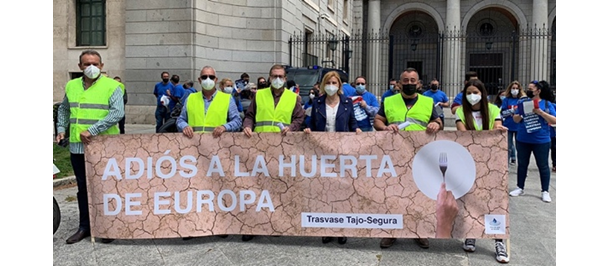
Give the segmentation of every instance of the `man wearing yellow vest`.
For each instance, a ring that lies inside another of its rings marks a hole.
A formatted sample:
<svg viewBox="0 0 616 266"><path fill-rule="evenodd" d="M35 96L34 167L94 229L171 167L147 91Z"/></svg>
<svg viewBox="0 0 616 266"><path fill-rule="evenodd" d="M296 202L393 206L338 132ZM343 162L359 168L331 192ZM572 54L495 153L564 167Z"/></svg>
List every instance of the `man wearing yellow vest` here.
<svg viewBox="0 0 616 266"><path fill-rule="evenodd" d="M118 122L124 115L123 92L118 82L101 74L103 66L101 55L96 51L87 50L80 54L78 67L84 72L84 76L70 81L66 84L64 99L58 110L58 134L56 139L59 143L65 136L65 131L70 123L69 146L72 167L76 178L78 189L77 196L79 212L79 230L65 241L68 245L78 242L84 238L90 236L90 227L87 192L84 150L84 145L88 145L94 136L119 134ZM103 243L110 243L112 239L103 239Z"/></svg>
<svg viewBox="0 0 616 266"><path fill-rule="evenodd" d="M204 66L198 79L202 88L201 92L195 92L190 94L187 98L180 115L177 119L176 125L179 131L189 138L192 138L195 132L198 133L211 132L214 137L218 137L224 132L237 132L240 130L242 123L235 101L230 94L220 93L214 88L217 81L216 73L214 68L210 66Z"/></svg>
<svg viewBox="0 0 616 266"><path fill-rule="evenodd" d="M417 90L417 86L419 78L418 72L413 68L407 68L400 76L400 81L402 85L401 93L390 96L385 99L374 119L374 128L378 131L392 131L397 134L399 130L412 131L425 131L428 133L435 133L442 128L442 123L439 116L434 108L433 98L421 95ZM394 243L396 238L383 238L380 243L380 248L390 248ZM418 238L414 239L421 248L429 248L429 243L427 238ZM403 128L398 127L403 124L409 125Z"/></svg>
<svg viewBox="0 0 616 266"><path fill-rule="evenodd" d="M269 77L272 87L258 90L251 102L248 109L245 114L245 118L243 124L245 136L251 137L253 132L280 132L283 136L289 131L299 131L305 115L304 110L301 104L301 96L283 88L286 81L286 73L283 65L273 65L270 70Z"/></svg>
<svg viewBox="0 0 616 266"><path fill-rule="evenodd" d="M253 98L248 108L245 112L245 116L243 124L243 131L246 136L250 138L254 128L254 132L279 132L284 136L289 131L299 131L304 120L304 110L301 103L301 96L285 88L286 78L286 71L282 65L277 64L271 67L269 73L269 79L271 82L271 87L257 90L256 94ZM253 239L254 235L242 235L242 241L249 241Z"/></svg>

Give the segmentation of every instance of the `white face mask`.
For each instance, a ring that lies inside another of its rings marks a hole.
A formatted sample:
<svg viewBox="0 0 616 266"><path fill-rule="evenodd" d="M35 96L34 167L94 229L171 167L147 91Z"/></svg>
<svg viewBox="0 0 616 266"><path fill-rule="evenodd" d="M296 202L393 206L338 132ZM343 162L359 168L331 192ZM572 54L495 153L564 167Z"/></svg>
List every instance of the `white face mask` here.
<svg viewBox="0 0 616 266"><path fill-rule="evenodd" d="M224 92L228 94L232 94L234 89L235 88L228 86L230 87L226 87L223 89L223 93Z"/></svg>
<svg viewBox="0 0 616 266"><path fill-rule="evenodd" d="M481 100L481 95L477 94L470 94L465 96L468 102L472 105L474 105L480 102Z"/></svg>
<svg viewBox="0 0 616 266"><path fill-rule="evenodd" d="M208 91L214 88L215 84L216 83L212 80L208 78L204 80L202 80L201 85L204 90L208 90Z"/></svg>
<svg viewBox="0 0 616 266"><path fill-rule="evenodd" d="M314 94L310 94L309 98L310 96L310 99L314 99L315 97L315 95Z"/></svg>
<svg viewBox="0 0 616 266"><path fill-rule="evenodd" d="M278 78L276 78L276 79L272 81L271 85L276 89L278 89L284 86L284 81L282 79Z"/></svg>
<svg viewBox="0 0 616 266"><path fill-rule="evenodd" d="M84 75L89 78L92 79L93 79L97 78L100 74L100 69L97 67L93 65L89 65L84 71Z"/></svg>
<svg viewBox="0 0 616 266"><path fill-rule="evenodd" d="M337 92L339 88L337 86L333 85L326 85L325 88L324 87L326 93L330 96L334 95L336 92L337 94Z"/></svg>
<svg viewBox="0 0 616 266"><path fill-rule="evenodd" d="M517 89L512 89L511 92L512 97L513 96L517 96L519 92L519 90Z"/></svg>

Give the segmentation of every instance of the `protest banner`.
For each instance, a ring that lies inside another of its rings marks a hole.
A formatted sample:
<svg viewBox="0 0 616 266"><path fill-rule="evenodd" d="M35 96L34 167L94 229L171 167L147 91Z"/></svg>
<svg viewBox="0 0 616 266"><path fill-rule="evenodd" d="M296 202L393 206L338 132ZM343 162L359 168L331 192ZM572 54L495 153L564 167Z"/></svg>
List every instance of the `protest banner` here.
<svg viewBox="0 0 616 266"><path fill-rule="evenodd" d="M250 139L242 133L225 133L217 139L210 134L196 134L191 140L180 133L96 136L85 152L92 237L122 239L167 238L229 234L252 234L257 235L434 238L436 234L436 199L442 181L455 197L458 209L451 231L451 238L509 238L507 143L507 134L499 131L441 131L435 134L403 131L397 134L390 132L340 133L314 132L310 134L291 132L284 136L278 133L255 133ZM441 171L443 153L446 158L445 175Z"/></svg>

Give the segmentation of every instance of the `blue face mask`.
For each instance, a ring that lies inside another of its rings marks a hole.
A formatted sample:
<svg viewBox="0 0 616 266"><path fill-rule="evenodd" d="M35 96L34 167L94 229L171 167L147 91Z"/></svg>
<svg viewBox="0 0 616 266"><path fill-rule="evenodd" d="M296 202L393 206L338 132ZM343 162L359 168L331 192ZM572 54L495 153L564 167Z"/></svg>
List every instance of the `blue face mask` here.
<svg viewBox="0 0 616 266"><path fill-rule="evenodd" d="M355 89L357 94L361 95L362 94L364 93L366 89L365 90L365 85L356 85Z"/></svg>
<svg viewBox="0 0 616 266"><path fill-rule="evenodd" d="M389 85L389 91L390 89L393 93L394 91L394 85Z"/></svg>
<svg viewBox="0 0 616 266"><path fill-rule="evenodd" d="M500 96L501 101L502 101L507 97L504 96Z"/></svg>

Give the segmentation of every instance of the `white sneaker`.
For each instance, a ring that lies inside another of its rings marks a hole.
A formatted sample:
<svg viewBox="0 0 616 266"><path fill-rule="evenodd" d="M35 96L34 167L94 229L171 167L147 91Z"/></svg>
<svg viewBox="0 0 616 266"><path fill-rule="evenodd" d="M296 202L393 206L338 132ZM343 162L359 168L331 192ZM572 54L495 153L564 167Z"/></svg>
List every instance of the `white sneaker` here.
<svg viewBox="0 0 616 266"><path fill-rule="evenodd" d="M466 239L463 246L463 250L467 251L468 252L474 252L476 248L475 242L477 241L474 239Z"/></svg>
<svg viewBox="0 0 616 266"><path fill-rule="evenodd" d="M551 198L548 191L543 191L542 194L542 199L543 201L548 203L551 202Z"/></svg>
<svg viewBox="0 0 616 266"><path fill-rule="evenodd" d="M495 256L496 260L501 263L508 263L509 261L509 257L506 250L505 243L500 241L496 241L495 244L495 251L496 249Z"/></svg>
<svg viewBox="0 0 616 266"><path fill-rule="evenodd" d="M510 196L515 197L519 196L524 194L524 190L520 188L517 188L515 189L509 193Z"/></svg>

